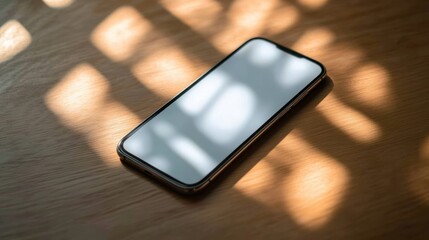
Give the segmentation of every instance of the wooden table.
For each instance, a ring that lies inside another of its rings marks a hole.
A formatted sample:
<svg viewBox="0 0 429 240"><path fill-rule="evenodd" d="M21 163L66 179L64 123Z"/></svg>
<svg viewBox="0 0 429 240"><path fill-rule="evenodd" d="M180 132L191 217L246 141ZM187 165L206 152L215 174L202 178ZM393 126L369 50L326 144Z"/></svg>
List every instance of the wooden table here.
<svg viewBox="0 0 429 240"><path fill-rule="evenodd" d="M3 1L0 5L0 165L0 239L224 239L429 239L429 2L408 0L336 1L332 0L250 1L122 1L46 0L42 1ZM191 198L183 197L124 167L116 156L115 147L120 138L191 82L247 39L254 36L263 36L315 58L326 65L330 78L250 148L233 168L207 194Z"/></svg>

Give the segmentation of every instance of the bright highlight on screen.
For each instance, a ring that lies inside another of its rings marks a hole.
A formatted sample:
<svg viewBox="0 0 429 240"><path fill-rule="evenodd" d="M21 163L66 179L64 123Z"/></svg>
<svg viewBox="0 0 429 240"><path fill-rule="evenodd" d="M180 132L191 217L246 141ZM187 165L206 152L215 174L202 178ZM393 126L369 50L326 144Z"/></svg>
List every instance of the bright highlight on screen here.
<svg viewBox="0 0 429 240"><path fill-rule="evenodd" d="M168 106L140 127L122 143L126 151L139 158L155 168L185 184L194 184L200 181L214 169L266 122L322 73L322 68L316 63L307 59L295 56L279 48L272 43L259 38L248 42L233 55L189 89Z"/></svg>

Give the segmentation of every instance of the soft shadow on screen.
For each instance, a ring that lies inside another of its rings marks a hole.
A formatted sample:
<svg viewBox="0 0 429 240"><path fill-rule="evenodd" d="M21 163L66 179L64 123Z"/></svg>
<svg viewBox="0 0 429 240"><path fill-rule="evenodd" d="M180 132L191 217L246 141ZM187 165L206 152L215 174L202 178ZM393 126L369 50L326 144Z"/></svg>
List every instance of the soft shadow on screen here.
<svg viewBox="0 0 429 240"><path fill-rule="evenodd" d="M185 184L195 184L204 178L277 112L322 73L322 69L318 64L300 56L295 56L278 48L275 44L261 39L255 39L248 42L229 58L194 85L182 95L135 131L124 141L123 146L125 150L161 171Z"/></svg>
<svg viewBox="0 0 429 240"><path fill-rule="evenodd" d="M295 116L303 111L308 111L315 108L332 90L334 86L333 82L329 76L326 76L308 95L276 122L256 140L238 156L236 160L227 168L210 184L202 191L196 195L186 196L186 199L191 201L195 200L197 201L204 198L221 184L226 184L221 188L231 188L255 165L274 148L279 144L279 142L287 136L289 132L295 128L294 124L289 123ZM121 161L124 166L129 170L149 180L153 183L163 187L168 191L173 190L167 185L165 185L156 180L151 177L148 177L149 173L135 168L126 162L125 161ZM251 158L256 152L258 152L258 158ZM227 177L230 181L224 181Z"/></svg>

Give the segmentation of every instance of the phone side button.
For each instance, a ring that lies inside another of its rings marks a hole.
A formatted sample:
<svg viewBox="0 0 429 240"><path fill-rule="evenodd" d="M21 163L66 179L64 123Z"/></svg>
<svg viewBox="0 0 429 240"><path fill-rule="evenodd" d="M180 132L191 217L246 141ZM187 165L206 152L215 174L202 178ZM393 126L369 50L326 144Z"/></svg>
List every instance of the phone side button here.
<svg viewBox="0 0 429 240"><path fill-rule="evenodd" d="M213 181L219 174L224 168L222 168L222 169L216 172L213 176L209 178L209 181Z"/></svg>
<svg viewBox="0 0 429 240"><path fill-rule="evenodd" d="M306 90L306 94L307 94L313 89L321 82L323 78L321 78L315 82L311 87L310 85L310 88Z"/></svg>
<svg viewBox="0 0 429 240"><path fill-rule="evenodd" d="M308 91L312 89L308 89L306 90L296 99L294 101L291 106L291 108L297 105L297 104L310 92Z"/></svg>
<svg viewBox="0 0 429 240"><path fill-rule="evenodd" d="M285 115L288 111L292 109L293 105L293 103L291 106L285 107L287 108L283 110L281 114L280 113L277 119Z"/></svg>
<svg viewBox="0 0 429 240"><path fill-rule="evenodd" d="M297 103L299 103L303 97L302 95L300 96L292 102L291 107L289 108L291 108L295 107Z"/></svg>

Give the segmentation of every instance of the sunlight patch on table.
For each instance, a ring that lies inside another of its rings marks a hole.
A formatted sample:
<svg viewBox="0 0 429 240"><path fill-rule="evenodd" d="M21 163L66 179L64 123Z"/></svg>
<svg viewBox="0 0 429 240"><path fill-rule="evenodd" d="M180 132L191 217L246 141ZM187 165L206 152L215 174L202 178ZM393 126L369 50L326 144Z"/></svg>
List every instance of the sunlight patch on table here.
<svg viewBox="0 0 429 240"><path fill-rule="evenodd" d="M51 89L46 96L45 100L49 108L60 117L64 124L72 126L76 124L79 126L83 126L102 109L107 94L109 90L109 85L107 81L95 68L88 64L79 64L66 74L64 78L60 80L58 84Z"/></svg>
<svg viewBox="0 0 429 240"><path fill-rule="evenodd" d="M42 0L48 7L53 8L64 8L69 6L74 3L74 0Z"/></svg>
<svg viewBox="0 0 429 240"><path fill-rule="evenodd" d="M359 103L369 107L373 107L379 110L391 107L393 100L390 91L390 77L388 73L381 65L372 63L359 67L352 75L351 79L347 84L350 96L351 97L359 102Z"/></svg>
<svg viewBox="0 0 429 240"><path fill-rule="evenodd" d="M126 60L132 56L145 36L145 35L154 33L151 25L134 7L128 6L123 6L117 9L98 25L92 33L91 36L91 42L103 53L112 60L117 62Z"/></svg>
<svg viewBox="0 0 429 240"><path fill-rule="evenodd" d="M329 44L328 46L318 50L318 54L325 56L325 54L328 56L342 56L328 59L329 64L335 66L335 67L328 70L336 79L350 79L350 74L354 72L358 66L362 65L362 60L364 57L364 52L360 49L350 44L341 42L337 42L334 44ZM347 85L350 83L347 81L339 81L335 83L338 83L339 85ZM348 86L344 87L348 89Z"/></svg>
<svg viewBox="0 0 429 240"><path fill-rule="evenodd" d="M28 47L32 41L32 38L30 34L22 24L15 20L9 20L0 27L0 63L9 60L22 51Z"/></svg>
<svg viewBox="0 0 429 240"><path fill-rule="evenodd" d="M420 148L420 160L418 164L414 167L410 173L409 178L409 185L411 190L422 200L429 205L429 134L424 140Z"/></svg>
<svg viewBox="0 0 429 240"><path fill-rule="evenodd" d="M298 0L299 3L304 6L311 9L317 9L325 5L328 1L329 0Z"/></svg>
<svg viewBox="0 0 429 240"><path fill-rule="evenodd" d="M203 35L209 34L215 31L214 27L218 20L220 20L224 14L222 11L222 7L220 3L215 0L197 1L178 1L164 0L160 2L169 12L195 31Z"/></svg>
<svg viewBox="0 0 429 240"><path fill-rule="evenodd" d="M299 12L295 7L291 5L286 3L282 3L282 5L274 8L267 21L266 27L265 28L268 34L273 35L283 33L294 25L298 22L300 16Z"/></svg>
<svg viewBox="0 0 429 240"><path fill-rule="evenodd" d="M350 107L343 103L332 94L330 94L324 99L322 103L315 108L325 117L336 127L350 137L355 140L361 143L369 143L373 142L381 137L382 131L378 124L372 120L362 113Z"/></svg>
<svg viewBox="0 0 429 240"><path fill-rule="evenodd" d="M211 39L212 44L221 52L225 54L229 53L247 39L260 35L265 28L270 16L269 14L276 5L276 1L272 0L262 1L237 0L233 2L226 15L227 22L222 30L215 34Z"/></svg>
<svg viewBox="0 0 429 240"><path fill-rule="evenodd" d="M316 148L305 141L299 131L294 130L279 144L241 179L234 186L240 193L265 205L274 211L282 210L297 223L304 228L313 230L322 227L330 220L341 203L346 192L350 178L348 170L335 159L320 151Z"/></svg>
<svg viewBox="0 0 429 240"><path fill-rule="evenodd" d="M140 122L136 116L123 106L117 102L111 100L108 96L109 88L109 84L106 78L93 67L88 64L79 64L67 73L63 79L46 94L45 98L45 102L49 109L59 118L60 122L72 130L77 132L83 136L87 141L88 145L109 165L116 166L119 162L115 151L116 145L120 138Z"/></svg>
<svg viewBox="0 0 429 240"><path fill-rule="evenodd" d="M314 28L316 29L311 29L306 31L296 42L297 43L293 44L292 49L302 52L316 51L321 50L335 40L335 35L329 30L325 28Z"/></svg>
<svg viewBox="0 0 429 240"><path fill-rule="evenodd" d="M280 206L279 199L274 195L273 197L273 189L277 189L276 182L277 184L276 174L273 170L269 164L267 160L270 157L265 157L267 158L262 159L234 185L234 188L246 196L251 198L259 202L272 208L276 208Z"/></svg>
<svg viewBox="0 0 429 240"><path fill-rule="evenodd" d="M173 44L163 48L160 50L155 52L151 55L138 62L131 67L131 70L135 77L147 88L157 94L164 97L171 98L186 87L188 85L197 77L195 69L197 68L196 63L189 59L181 49Z"/></svg>
<svg viewBox="0 0 429 240"><path fill-rule="evenodd" d="M287 144L283 145L286 151L285 158L293 157L296 160L292 162L290 172L281 184L285 187L283 192L285 207L292 217L302 226L309 229L316 229L321 227L329 221L342 200L349 181L349 172L341 163L310 145L300 136L299 132L295 131L287 136Z"/></svg>

